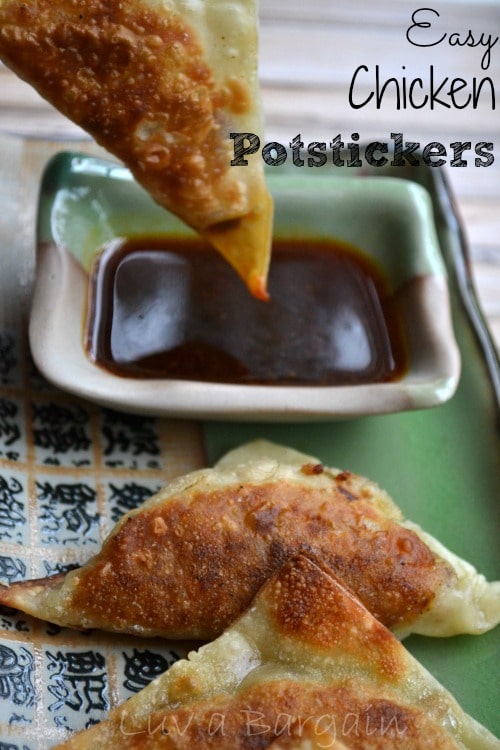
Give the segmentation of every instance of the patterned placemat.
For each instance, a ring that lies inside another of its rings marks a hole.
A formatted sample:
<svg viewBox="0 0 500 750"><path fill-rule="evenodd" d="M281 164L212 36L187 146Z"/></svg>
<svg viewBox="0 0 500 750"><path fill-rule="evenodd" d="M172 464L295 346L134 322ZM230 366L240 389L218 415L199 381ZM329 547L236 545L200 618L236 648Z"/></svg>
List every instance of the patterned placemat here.
<svg viewBox="0 0 500 750"><path fill-rule="evenodd" d="M27 339L27 324L30 292L34 273L34 232L38 184L43 167L51 155L62 148L61 144L0 139L0 297L0 580L5 583L52 574L85 562L99 549L104 538L122 514L135 507L173 477L204 465L205 460L201 429L195 422L155 419L103 409L70 396L51 386L37 371L31 359ZM3 607L0 611L0 750L44 750L68 735L68 730L83 728L100 720L108 709L140 689L187 651L187 645L108 635L96 632L80 633L37 621ZM90 143L77 144L82 150L97 151Z"/></svg>

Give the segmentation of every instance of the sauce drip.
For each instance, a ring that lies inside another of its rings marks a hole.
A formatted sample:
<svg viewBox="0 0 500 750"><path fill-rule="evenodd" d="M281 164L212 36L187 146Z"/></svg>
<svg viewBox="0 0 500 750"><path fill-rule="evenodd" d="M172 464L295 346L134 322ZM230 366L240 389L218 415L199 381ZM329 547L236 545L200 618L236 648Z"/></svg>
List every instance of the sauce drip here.
<svg viewBox="0 0 500 750"><path fill-rule="evenodd" d="M274 244L269 280L271 300L263 303L249 295L242 281L222 258L201 240L173 238L134 238L110 245L103 250L91 274L89 308L86 327L86 347L90 359L111 372L127 377L188 379L208 382L292 385L337 385L381 382L399 379L408 367L400 313L380 270L366 256L338 243L309 240L277 240Z"/></svg>

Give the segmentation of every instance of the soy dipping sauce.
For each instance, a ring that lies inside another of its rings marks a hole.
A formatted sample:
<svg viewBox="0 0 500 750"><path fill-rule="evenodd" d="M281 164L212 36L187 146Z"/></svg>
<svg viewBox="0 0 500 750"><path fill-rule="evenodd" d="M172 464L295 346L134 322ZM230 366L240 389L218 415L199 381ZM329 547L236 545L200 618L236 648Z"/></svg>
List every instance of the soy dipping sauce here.
<svg viewBox="0 0 500 750"><path fill-rule="evenodd" d="M274 242L269 280L270 301L264 302L253 298L229 264L200 239L145 237L117 241L104 248L91 273L85 339L88 356L104 369L125 377L183 379L224 383L280 385L344 385L398 380L407 370L407 354L401 315L382 271L365 255L343 244L319 240L279 239Z"/></svg>

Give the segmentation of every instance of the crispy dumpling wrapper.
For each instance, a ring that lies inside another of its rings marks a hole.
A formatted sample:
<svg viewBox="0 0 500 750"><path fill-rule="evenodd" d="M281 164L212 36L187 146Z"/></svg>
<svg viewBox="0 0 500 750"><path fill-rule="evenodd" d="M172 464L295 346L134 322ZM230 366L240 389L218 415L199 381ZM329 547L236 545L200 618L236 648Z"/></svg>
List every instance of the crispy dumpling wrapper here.
<svg viewBox="0 0 500 750"><path fill-rule="evenodd" d="M367 749L442 750L498 750L500 743L490 732L465 713L447 690L403 647L399 640L373 617L352 593L323 565L303 555L290 559L262 588L247 611L217 639L192 653L110 714L108 719L60 745L58 750L106 750L113 747L153 750L158 748L239 750L244 748L307 749L322 747Z"/></svg>
<svg viewBox="0 0 500 750"><path fill-rule="evenodd" d="M331 722L326 717L322 717L322 719L307 723L307 722L292 728L284 734L283 733L269 745L269 750L349 750L349 746L337 738L335 729L331 727Z"/></svg>
<svg viewBox="0 0 500 750"><path fill-rule="evenodd" d="M469 564L454 555L417 526L404 520L398 507L374 482L348 472L325 468L318 459L266 441L255 441L229 453L214 468L195 471L173 481L141 506L122 517L106 540L100 552L82 567L65 574L0 587L0 603L63 626L99 629L175 639L210 639L219 635L249 604L263 583L294 554L306 552L324 560L378 620L402 636L412 632L436 636L485 632L500 621L500 583L489 583Z"/></svg>
<svg viewBox="0 0 500 750"><path fill-rule="evenodd" d="M128 0L121 2L54 0L0 0L0 58L61 112L91 134L98 143L124 162L153 198L207 238L235 268L254 295L265 299L272 233L272 202L265 183L262 159L249 160L245 167L230 166L234 150L230 132L263 132L258 82L257 8L254 0L213 0L209 2L184 2L180 0Z"/></svg>

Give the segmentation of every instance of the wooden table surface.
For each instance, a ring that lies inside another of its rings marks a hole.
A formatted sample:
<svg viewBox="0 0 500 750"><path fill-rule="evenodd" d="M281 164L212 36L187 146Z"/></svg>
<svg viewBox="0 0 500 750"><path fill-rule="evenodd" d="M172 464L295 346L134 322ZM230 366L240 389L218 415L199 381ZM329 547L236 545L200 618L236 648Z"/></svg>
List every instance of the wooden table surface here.
<svg viewBox="0 0 500 750"><path fill-rule="evenodd" d="M500 349L500 39L500 3L441 0L424 4L402 0L352 0L348 4L330 0L260 0L260 73L266 124L266 140L288 144L298 133L305 144L315 140L329 142L339 134L347 142L357 132L361 141L376 140L392 145L391 133L402 133L405 141L444 144L448 154L445 169L454 191L469 241L473 274L480 301L496 342ZM46 103L35 92L0 64L0 132L29 137L81 138L83 133ZM418 106L429 87L430 74L434 76L436 95L432 106L412 107L410 102L398 109L392 83L377 106L374 96L365 104L370 92L374 91L377 68L381 84L393 76L399 80L400 91L405 76L408 92L412 80L419 78L423 81L414 85L414 104ZM474 166L474 147L481 142L493 144L493 162L488 166ZM452 142L471 142L466 167L452 167ZM465 82L453 101L446 93L454 78ZM475 107L466 100L483 79L487 78Z"/></svg>

